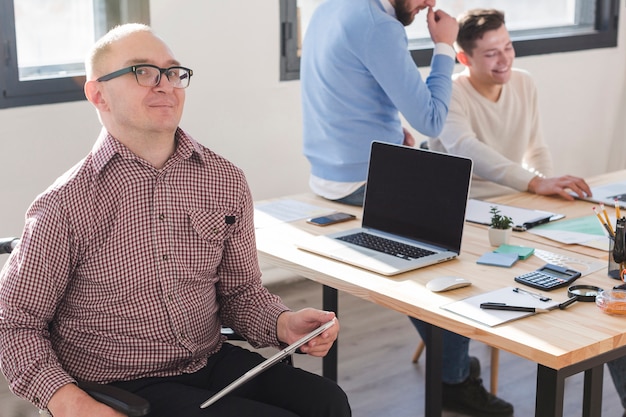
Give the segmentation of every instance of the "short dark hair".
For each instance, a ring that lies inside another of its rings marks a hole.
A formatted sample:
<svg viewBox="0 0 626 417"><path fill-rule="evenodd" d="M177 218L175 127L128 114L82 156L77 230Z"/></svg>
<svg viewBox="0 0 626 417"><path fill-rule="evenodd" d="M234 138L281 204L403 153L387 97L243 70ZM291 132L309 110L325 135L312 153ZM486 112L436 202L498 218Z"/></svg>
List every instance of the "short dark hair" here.
<svg viewBox="0 0 626 417"><path fill-rule="evenodd" d="M481 39L485 32L498 29L505 24L504 12L494 9L472 9L459 16L457 20L459 25L459 30L457 38L457 46L470 56L473 50L476 46L476 40Z"/></svg>

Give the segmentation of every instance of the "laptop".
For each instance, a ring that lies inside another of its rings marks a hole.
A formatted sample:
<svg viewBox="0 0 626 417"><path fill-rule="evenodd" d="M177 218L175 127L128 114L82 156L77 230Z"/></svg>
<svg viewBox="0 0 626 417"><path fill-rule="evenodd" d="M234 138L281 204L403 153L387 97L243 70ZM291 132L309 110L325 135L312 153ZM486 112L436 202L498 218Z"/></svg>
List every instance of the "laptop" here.
<svg viewBox="0 0 626 417"><path fill-rule="evenodd" d="M326 330L336 323L334 319L333 319L308 334L264 361L250 370L218 392L200 405L200 408L206 408L237 388L243 384L295 352L300 347Z"/></svg>
<svg viewBox="0 0 626 417"><path fill-rule="evenodd" d="M361 227L341 232L313 237L295 243L298 248L385 275L393 275L453 259L459 255L472 171L472 161L468 158L410 147L374 141L372 144ZM376 246L382 240L385 245L394 244L389 248L372 248L372 241Z"/></svg>
<svg viewBox="0 0 626 417"><path fill-rule="evenodd" d="M583 198L583 200L598 203L602 203L610 207L614 207L616 197L621 208L626 208L626 180L621 182L616 182L600 186L591 187L592 196ZM579 198L575 193L571 193L574 197Z"/></svg>

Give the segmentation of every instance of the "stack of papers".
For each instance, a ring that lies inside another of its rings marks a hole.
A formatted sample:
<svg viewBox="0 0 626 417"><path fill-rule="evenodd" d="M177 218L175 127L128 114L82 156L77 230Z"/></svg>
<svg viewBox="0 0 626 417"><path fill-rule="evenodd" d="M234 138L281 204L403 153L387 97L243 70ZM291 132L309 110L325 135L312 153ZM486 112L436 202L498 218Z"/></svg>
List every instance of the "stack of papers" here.
<svg viewBox="0 0 626 417"><path fill-rule="evenodd" d="M477 264L481 264L485 265L505 267L511 267L518 259L518 255L515 253L507 253L487 252L480 257L477 261Z"/></svg>
<svg viewBox="0 0 626 417"><path fill-rule="evenodd" d="M275 201L267 202L259 204L255 204L254 222L257 229L281 223L293 221L330 213L336 211L331 209L313 205L291 199L281 199Z"/></svg>
<svg viewBox="0 0 626 417"><path fill-rule="evenodd" d="M534 248L516 245L503 244L492 252L488 252L483 255L477 260L477 264L505 267L510 267L518 261L516 260L524 260L531 256L534 252Z"/></svg>
<svg viewBox="0 0 626 417"><path fill-rule="evenodd" d="M524 246L503 244L493 251L497 253L508 254L517 254L520 260L524 260L531 256L534 252L534 248Z"/></svg>
<svg viewBox="0 0 626 417"><path fill-rule="evenodd" d="M609 240L604 229L594 214L590 215L561 221L554 223L545 224L532 229L530 233L538 235L556 241L567 244L578 244L596 248L602 250L608 251L609 245ZM615 225L614 216L609 215L610 221Z"/></svg>

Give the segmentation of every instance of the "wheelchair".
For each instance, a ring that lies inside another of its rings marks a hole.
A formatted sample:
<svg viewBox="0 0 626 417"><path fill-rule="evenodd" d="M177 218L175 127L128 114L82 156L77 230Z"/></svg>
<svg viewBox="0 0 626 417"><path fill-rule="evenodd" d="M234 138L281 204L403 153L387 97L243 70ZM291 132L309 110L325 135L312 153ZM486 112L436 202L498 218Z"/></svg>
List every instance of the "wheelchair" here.
<svg viewBox="0 0 626 417"><path fill-rule="evenodd" d="M78 381L77 385L95 399L130 417L146 416L150 410L150 405L148 401L141 397L119 388L86 381ZM12 237L7 238L0 238L0 254L9 254L17 245L20 239ZM50 415L44 410L40 410L40 415Z"/></svg>
<svg viewBox="0 0 626 417"><path fill-rule="evenodd" d="M138 417L147 415L150 411L150 405L148 401L137 395L117 387L85 381L77 381L77 385L95 399L130 417ZM19 238L11 237L0 238L0 254L10 254L19 242ZM231 329L226 327L222 327L221 332L229 340L245 341L246 340ZM284 362L293 365L292 358L290 355ZM45 410L40 410L40 415L50 416Z"/></svg>

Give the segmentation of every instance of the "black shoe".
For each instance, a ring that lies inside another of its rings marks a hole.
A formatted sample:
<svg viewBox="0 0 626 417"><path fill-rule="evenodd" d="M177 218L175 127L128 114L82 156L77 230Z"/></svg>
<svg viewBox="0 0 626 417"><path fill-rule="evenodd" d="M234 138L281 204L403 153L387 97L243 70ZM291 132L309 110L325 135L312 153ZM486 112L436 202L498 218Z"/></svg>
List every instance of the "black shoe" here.
<svg viewBox="0 0 626 417"><path fill-rule="evenodd" d="M470 356L469 361L469 377L472 378L476 379L480 377L481 373L481 368L479 360L476 357Z"/></svg>
<svg viewBox="0 0 626 417"><path fill-rule="evenodd" d="M476 417L510 417L513 413L513 406L509 403L493 395L484 388L481 378L474 378L470 376L463 382L459 384L443 384L443 390L442 407L447 410L459 412Z"/></svg>

